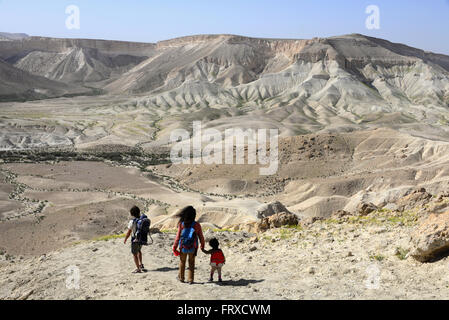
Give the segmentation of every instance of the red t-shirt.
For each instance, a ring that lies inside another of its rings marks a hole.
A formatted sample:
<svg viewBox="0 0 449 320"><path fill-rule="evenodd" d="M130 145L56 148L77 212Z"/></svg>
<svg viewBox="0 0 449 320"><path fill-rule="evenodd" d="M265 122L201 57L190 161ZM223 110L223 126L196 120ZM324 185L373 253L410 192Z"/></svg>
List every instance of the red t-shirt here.
<svg viewBox="0 0 449 320"><path fill-rule="evenodd" d="M217 250L211 254L211 257L210 262L213 263L219 264L223 264L225 261L224 255L221 249L219 249Z"/></svg>

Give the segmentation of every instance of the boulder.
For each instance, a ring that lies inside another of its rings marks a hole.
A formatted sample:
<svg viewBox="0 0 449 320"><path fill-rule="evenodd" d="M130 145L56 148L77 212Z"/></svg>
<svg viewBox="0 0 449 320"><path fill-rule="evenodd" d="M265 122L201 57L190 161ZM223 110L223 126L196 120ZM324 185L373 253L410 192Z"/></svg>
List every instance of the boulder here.
<svg viewBox="0 0 449 320"><path fill-rule="evenodd" d="M372 203L360 203L357 207L357 213L362 216L365 216L379 209L378 208L378 207Z"/></svg>
<svg viewBox="0 0 449 320"><path fill-rule="evenodd" d="M278 213L269 217L268 218L268 222L271 228L278 228L284 226L297 225L299 221L298 217L295 215L289 212L281 212L283 213Z"/></svg>
<svg viewBox="0 0 449 320"><path fill-rule="evenodd" d="M251 222L249 223L233 225L229 227L230 230L235 232L238 231L245 231L249 233L256 233L259 231L258 228L258 222Z"/></svg>
<svg viewBox="0 0 449 320"><path fill-rule="evenodd" d="M282 212L273 215L266 218L263 218L258 225L258 231L261 232L273 228L279 228L283 226L285 226L298 225L299 221L299 218L294 214L292 213Z"/></svg>
<svg viewBox="0 0 449 320"><path fill-rule="evenodd" d="M414 231L411 236L411 239L413 247L410 253L412 257L421 262L428 262L446 252L449 251L449 212L439 214L432 214L423 221Z"/></svg>
<svg viewBox="0 0 449 320"><path fill-rule="evenodd" d="M346 216L350 216L351 215L348 211L342 210L337 210L339 211L335 211L332 215L332 217L337 218L342 218Z"/></svg>
<svg viewBox="0 0 449 320"><path fill-rule="evenodd" d="M302 226L308 226L314 224L315 222L325 220L325 218L324 217L320 217L310 216L308 217L302 218L300 222Z"/></svg>
<svg viewBox="0 0 449 320"><path fill-rule="evenodd" d="M427 189L422 188L418 188L409 194L403 197L396 202L398 211L403 211L413 209L418 207L423 206L430 202L432 195L425 190Z"/></svg>
<svg viewBox="0 0 449 320"><path fill-rule="evenodd" d="M261 219L274 215L278 213L287 212L285 213L290 213L292 212L288 211L284 205L278 201L276 201L271 203L262 205L256 210L257 212L257 217Z"/></svg>

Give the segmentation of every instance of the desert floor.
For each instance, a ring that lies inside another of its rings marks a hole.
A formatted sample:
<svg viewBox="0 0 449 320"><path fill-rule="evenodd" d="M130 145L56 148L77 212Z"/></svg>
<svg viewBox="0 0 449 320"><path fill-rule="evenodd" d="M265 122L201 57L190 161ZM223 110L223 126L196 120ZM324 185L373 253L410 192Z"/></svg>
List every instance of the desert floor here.
<svg viewBox="0 0 449 320"><path fill-rule="evenodd" d="M178 260L171 252L174 233L165 232L153 235L154 244L143 248L144 262L149 272L138 274L132 274L134 266L129 246L124 244L122 238L105 240L85 241L40 257L27 258L2 255L0 265L0 299L316 299L447 299L449 295L449 258L444 258L432 263L422 264L407 256L410 226L377 219L344 224L334 220L318 221L308 227L273 229L257 237L249 233L206 230L206 238L217 237L221 242L227 261L223 271L223 283L208 283L209 270L208 257L200 252L197 257L194 288L176 281ZM73 266L78 268L80 277L78 289L72 287Z"/></svg>

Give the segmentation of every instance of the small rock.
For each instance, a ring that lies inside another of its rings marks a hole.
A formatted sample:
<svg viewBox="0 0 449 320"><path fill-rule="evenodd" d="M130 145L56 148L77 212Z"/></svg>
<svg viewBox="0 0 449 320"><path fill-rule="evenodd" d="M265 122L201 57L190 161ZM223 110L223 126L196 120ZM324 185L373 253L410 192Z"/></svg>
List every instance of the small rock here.
<svg viewBox="0 0 449 320"><path fill-rule="evenodd" d="M27 292L18 298L18 300L26 300L33 294L34 290L33 289L28 291Z"/></svg>
<svg viewBox="0 0 449 320"><path fill-rule="evenodd" d="M257 236L253 237L250 239L250 242L255 243L257 243L259 240Z"/></svg>
<svg viewBox="0 0 449 320"><path fill-rule="evenodd" d="M252 252L257 250L257 248L258 247L254 246L250 248L249 251Z"/></svg>
<svg viewBox="0 0 449 320"><path fill-rule="evenodd" d="M372 203L360 203L357 207L357 211L359 215L364 216L365 216L379 209L378 208L378 207Z"/></svg>

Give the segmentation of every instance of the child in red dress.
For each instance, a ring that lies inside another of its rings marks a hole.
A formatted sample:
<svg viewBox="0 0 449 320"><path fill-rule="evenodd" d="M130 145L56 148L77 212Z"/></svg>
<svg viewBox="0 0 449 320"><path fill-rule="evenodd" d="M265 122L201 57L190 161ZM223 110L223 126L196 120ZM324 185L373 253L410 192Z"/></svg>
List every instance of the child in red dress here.
<svg viewBox="0 0 449 320"><path fill-rule="evenodd" d="M209 241L209 245L213 248L210 250L204 250L202 251L206 254L210 254L211 256L210 260L211 270L210 277L209 281L212 283L215 270L219 271L218 272L218 281L222 283L222 278L221 273L222 267L225 263L225 258L223 253L221 249L219 249L219 244L218 239L214 238Z"/></svg>

